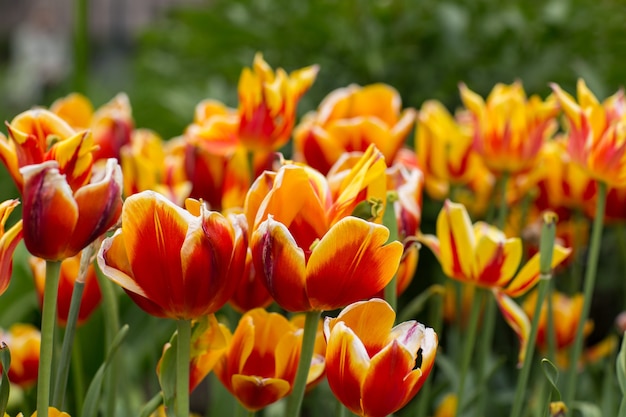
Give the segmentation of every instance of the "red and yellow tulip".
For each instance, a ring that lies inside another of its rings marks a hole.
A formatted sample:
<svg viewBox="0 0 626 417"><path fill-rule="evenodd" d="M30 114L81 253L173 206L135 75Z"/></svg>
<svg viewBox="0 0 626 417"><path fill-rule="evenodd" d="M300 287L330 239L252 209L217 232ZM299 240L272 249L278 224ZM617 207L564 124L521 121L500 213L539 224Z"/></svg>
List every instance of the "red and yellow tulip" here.
<svg viewBox="0 0 626 417"><path fill-rule="evenodd" d="M478 222L473 225L464 206L447 200L444 205L437 219L436 231L437 236L428 235L421 238L437 257L446 275L462 282L488 288L497 288L513 297L521 296L533 287L539 281L539 253L532 257L516 274L522 259L522 243L520 238L507 238L502 231L484 222ZM571 251L556 244L553 252L552 268L559 264L568 257Z"/></svg>
<svg viewBox="0 0 626 417"><path fill-rule="evenodd" d="M262 309L253 309L242 316L233 335L227 334L228 346L226 352L215 366L215 373L222 383L247 410L254 411L259 410L275 402L289 394L292 390L300 356L302 333L301 329L278 313L269 313ZM324 359L319 355L314 355L307 379L308 383L315 381L324 373Z"/></svg>
<svg viewBox="0 0 626 417"><path fill-rule="evenodd" d="M389 85L379 83L365 86L352 85L332 91L322 102L316 112L306 115L294 132L294 148L295 158L304 162L325 174L344 152L365 151L372 143L382 152L388 164L391 164L413 126L417 112L411 108L402 110L400 94Z"/></svg>
<svg viewBox="0 0 626 417"><path fill-rule="evenodd" d="M350 305L341 311L337 318L326 318L324 325L324 333L327 341L326 360L327 379L330 387L336 397L352 412L360 416L371 417L383 417L395 412L405 406L418 392L432 369L438 345L437 335L432 329L414 321L405 322L393 327L396 312L382 299L372 299Z"/></svg>
<svg viewBox="0 0 626 417"><path fill-rule="evenodd" d="M370 148L352 170L342 177L336 193L332 193L327 178L310 168L296 164L286 164L276 173L268 173L258 178L247 196L246 213L249 224L253 225L250 244L255 270L261 274L268 290L279 305L290 311L332 310L375 295L390 281L397 269L402 253L402 244L396 241L386 244L389 234L386 227L351 215L358 204L364 201L384 202L386 197L385 165L382 157L374 148ZM380 221L383 212L373 213L373 221Z"/></svg>
<svg viewBox="0 0 626 417"><path fill-rule="evenodd" d="M22 220L20 220L9 229L5 231L5 226L8 219L15 207L19 204L18 200L12 199L0 203L0 295L6 291L9 285L11 277L13 264L12 259L15 249L22 238L23 231Z"/></svg>
<svg viewBox="0 0 626 417"><path fill-rule="evenodd" d="M76 189L72 188L60 170L59 164L55 159L35 165L30 165L20 169L24 180L23 191L23 231L24 241L28 250L32 255L48 260L61 260L75 255L117 223L122 207L122 177L121 170L116 160L110 158L100 172L89 172L88 183Z"/></svg>
<svg viewBox="0 0 626 417"><path fill-rule="evenodd" d="M8 346L11 354L11 362L8 374L11 383L16 384L23 388L28 388L33 386L37 380L40 354L41 334L38 328L29 324L13 324L8 331L0 331L0 341Z"/></svg>
<svg viewBox="0 0 626 417"><path fill-rule="evenodd" d="M75 283L78 277L81 259L81 254L64 259L61 264L57 303L57 319L60 325L64 325L67 323L73 291ZM99 305L101 300L101 293L93 263L91 263L88 268L85 278L83 292L77 322L79 325L85 322L91 315ZM43 259L35 257L30 257L29 262L35 281L35 286L39 298L40 306L43 302L46 273L46 263Z"/></svg>
<svg viewBox="0 0 626 417"><path fill-rule="evenodd" d="M297 105L302 95L310 88L316 77L319 67L315 65L300 69L288 74L280 67L275 72L264 60L261 53L255 55L252 69L245 67L241 74L238 87L239 105L239 124L238 135L241 142L246 149L253 151L271 151L279 149L289 141L295 121Z"/></svg>
<svg viewBox="0 0 626 417"><path fill-rule="evenodd" d="M609 185L618 186L626 185L626 122L624 109L626 104L623 91L619 91L601 103L588 88L583 80L579 79L577 85L577 100L563 90L557 84L552 84L553 91L568 121L568 151L573 161L578 164L594 179L605 182Z"/></svg>
<svg viewBox="0 0 626 417"><path fill-rule="evenodd" d="M105 239L98 255L98 264L105 275L122 287L141 308L152 315L177 319L191 319L215 312L225 304L231 296L241 277L245 263L246 239L241 229L219 213L210 211L196 200L187 200L188 210L182 209L158 193L146 191L129 197L125 202L122 212L122 226L112 237Z"/></svg>
<svg viewBox="0 0 626 417"><path fill-rule="evenodd" d="M473 147L482 157L484 162L491 171L497 174L505 172L514 173L530 169L534 165L539 151L543 142L549 138L555 131L557 126L555 118L559 108L553 97L544 101L538 96L527 97L520 81L509 85L497 83L485 101L461 82L460 87L461 97L465 106L472 113L473 127Z"/></svg>

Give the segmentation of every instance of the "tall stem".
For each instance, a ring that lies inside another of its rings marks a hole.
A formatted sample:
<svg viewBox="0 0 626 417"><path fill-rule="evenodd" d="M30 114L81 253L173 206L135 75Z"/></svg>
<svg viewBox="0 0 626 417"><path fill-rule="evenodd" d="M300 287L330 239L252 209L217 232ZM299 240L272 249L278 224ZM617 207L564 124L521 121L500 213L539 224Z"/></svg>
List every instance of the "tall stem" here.
<svg viewBox="0 0 626 417"><path fill-rule="evenodd" d="M61 261L46 261L46 275L42 313L41 334L40 357L38 372L37 397L37 409L39 417L47 417L50 403L51 380L53 353L54 334L56 322L56 311Z"/></svg>
<svg viewBox="0 0 626 417"><path fill-rule="evenodd" d="M535 343L538 331L540 318L545 299L550 286L551 275L551 267L554 245L556 234L556 216L546 215L544 218L544 222L541 233L540 250L540 280L534 313L528 342L526 346L525 356L523 366L517 383L513 406L510 417L519 417L521 413L532 362L535 348Z"/></svg>
<svg viewBox="0 0 626 417"><path fill-rule="evenodd" d="M458 405L456 409L455 416L458 416L462 408L465 383L469 369L473 351L475 346L478 323L483 295L483 291L475 291L472 307L468 323L467 331L462 359L460 380L457 393Z"/></svg>
<svg viewBox="0 0 626 417"><path fill-rule="evenodd" d="M120 328L119 313L117 303L117 297L115 291L114 285L110 280L99 272L97 275L102 294L102 300L104 313L105 327L105 337L107 349L110 349L112 343ZM114 356L109 366L109 371L106 376L105 401L105 415L112 415L115 413L118 383L117 378L117 360Z"/></svg>
<svg viewBox="0 0 626 417"><path fill-rule="evenodd" d="M398 228L396 216L395 214L394 203L397 199L397 194L391 192L387 194L387 200L385 210L383 216L383 224L389 229L389 236L387 242L392 242L398 240ZM384 295L385 299L395 312L397 308L397 277L395 273L391 280L384 289Z"/></svg>
<svg viewBox="0 0 626 417"><path fill-rule="evenodd" d="M177 322L177 328L178 332L177 337L176 375L176 398L175 405L177 417L189 417L189 371L190 357L191 335L191 321L180 319Z"/></svg>
<svg viewBox="0 0 626 417"><path fill-rule="evenodd" d="M308 311L306 315L299 363L293 389L288 401L285 415L288 417L299 417L304 396L305 388L310 366L314 351L315 341L319 320L321 315L321 311Z"/></svg>
<svg viewBox="0 0 626 417"><path fill-rule="evenodd" d="M564 402L570 409L575 396L576 386L578 374L577 369L578 362L582 352L584 334L584 327L589 315L594 288L602 235L607 191L607 184L602 181L598 181L598 190L595 215L592 228L588 257L587 269L585 275L584 288L583 292L584 300L580 320L578 323L576 335L570 358L570 366L564 398Z"/></svg>

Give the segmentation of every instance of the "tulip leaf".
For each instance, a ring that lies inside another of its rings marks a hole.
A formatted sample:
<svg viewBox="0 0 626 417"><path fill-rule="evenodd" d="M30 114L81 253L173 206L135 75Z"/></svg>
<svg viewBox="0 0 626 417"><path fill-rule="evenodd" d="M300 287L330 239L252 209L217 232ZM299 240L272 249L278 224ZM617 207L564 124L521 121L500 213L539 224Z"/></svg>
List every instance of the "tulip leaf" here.
<svg viewBox="0 0 626 417"><path fill-rule="evenodd" d="M158 377L163 395L163 404L164 404L167 416L169 417L175 408L176 390L176 368L177 344L177 333L175 332L171 338L166 349L164 349L160 364L159 363Z"/></svg>
<svg viewBox="0 0 626 417"><path fill-rule="evenodd" d="M617 359L616 366L616 370L619 386L622 393L626 396L626 333L625 331L621 346Z"/></svg>
<svg viewBox="0 0 626 417"><path fill-rule="evenodd" d="M11 356L10 351L7 345L3 341L0 350L0 362L2 366L2 378L0 382L0 415L4 415L6 410L9 396L10 388L10 383L8 373L10 366L11 360Z"/></svg>
<svg viewBox="0 0 626 417"><path fill-rule="evenodd" d="M437 284L433 284L408 303L400 313L398 321L403 322L411 319L418 315L424 308L428 300L433 296L443 296L445 292L444 286Z"/></svg>
<svg viewBox="0 0 626 417"><path fill-rule="evenodd" d="M541 362L543 372L546 377L552 388L552 392L551 396L553 401L561 401L561 395L557 385L558 377L558 370L556 366L548 359L544 358Z"/></svg>
<svg viewBox="0 0 626 417"><path fill-rule="evenodd" d="M352 215L367 221L373 221L380 216L383 207L382 205L382 201L378 199L372 199L368 200L364 200L357 204L353 210Z"/></svg>
<svg viewBox="0 0 626 417"><path fill-rule="evenodd" d="M599 407L595 404L588 402L577 401L572 403L572 409L578 411L582 417L602 417L602 413Z"/></svg>
<svg viewBox="0 0 626 417"><path fill-rule="evenodd" d="M129 326L126 324L120 328L120 329L113 340L104 361L100 366L94 376L90 384L84 400L82 417L95 417L98 411L99 399L104 378L108 367L111 363L116 354L121 343L128 332Z"/></svg>

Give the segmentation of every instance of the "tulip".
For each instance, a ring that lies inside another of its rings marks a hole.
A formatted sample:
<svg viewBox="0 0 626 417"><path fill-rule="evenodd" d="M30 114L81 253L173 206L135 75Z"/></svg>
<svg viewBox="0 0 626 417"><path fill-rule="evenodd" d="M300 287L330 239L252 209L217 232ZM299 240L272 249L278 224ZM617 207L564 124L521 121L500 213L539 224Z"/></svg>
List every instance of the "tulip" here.
<svg viewBox="0 0 626 417"><path fill-rule="evenodd" d="M51 112L41 109L37 109L24 112L15 117L7 126L9 134L9 139L0 134L0 160L4 163L18 188L22 190L24 181L22 177L21 168L31 165L39 164L50 159L57 161L59 173L66 175L66 180L74 191L89 182L94 159L93 152L96 148L94 144L92 135L86 131L76 132L63 120Z"/></svg>
<svg viewBox="0 0 626 417"><path fill-rule="evenodd" d="M16 384L23 388L28 388L33 386L37 380L40 355L40 351L41 335L39 329L29 324L15 324L10 327L8 331L0 331L0 340L7 345L11 353L11 364L8 374L11 383Z"/></svg>
<svg viewBox="0 0 626 417"><path fill-rule="evenodd" d="M241 142L246 149L253 151L270 151L277 150L289 141L295 121L297 104L303 94L310 88L316 77L319 67L315 65L296 70L288 75L283 69L279 68L274 72L263 58L261 54L257 53L254 58L253 69L245 68L241 74L238 87L239 105L238 113L240 120L238 134Z"/></svg>
<svg viewBox="0 0 626 417"><path fill-rule="evenodd" d="M189 320L217 311L230 298L241 276L245 259L245 237L240 229L219 213L209 211L197 201L188 201L188 210L178 207L161 195L151 191L145 191L129 197L125 202L122 212L122 226L112 237L105 239L98 254L98 264L105 275L122 287L137 304L148 313L160 317Z"/></svg>
<svg viewBox="0 0 626 417"><path fill-rule="evenodd" d="M245 209L249 224L253 225L250 244L255 270L261 274L269 292L279 305L289 311L317 311L337 309L355 301L371 297L383 289L396 272L402 252L402 244L396 241L386 244L389 234L387 227L350 215L361 201L385 201L385 164L372 147L354 168L344 176L334 199L327 178L310 168L294 164L286 164L277 173L259 177L249 192ZM381 213L374 213L375 220L380 221Z"/></svg>
<svg viewBox="0 0 626 417"><path fill-rule="evenodd" d="M61 411L54 407L49 407L47 413L48 417L71 417L68 413ZM36 417L38 416L38 412L36 411L30 416L32 417ZM19 413L16 417L23 417L23 413Z"/></svg>
<svg viewBox="0 0 626 417"><path fill-rule="evenodd" d="M12 272L12 260L13 254L17 245L21 240L23 232L22 220L20 220L8 230L5 231L5 225L13 209L19 204L19 200L6 200L0 204L0 294L4 293L7 289L9 285Z"/></svg>
<svg viewBox="0 0 626 417"><path fill-rule="evenodd" d="M57 303L57 319L60 325L64 326L67 323L74 286L78 277L81 258L80 253L74 256L64 259L61 264ZM100 304L101 294L94 265L90 264L87 270L77 322L78 326L86 321ZM43 259L35 257L30 257L29 262L35 281L35 285L39 299L40 305L43 303L43 297L45 283L46 263Z"/></svg>
<svg viewBox="0 0 626 417"><path fill-rule="evenodd" d="M332 91L321 103L317 111L306 115L294 132L294 153L297 160L302 160L312 167L325 174L344 152L358 151L363 152L372 144L380 150L390 165L401 148L413 126L417 112L411 108L402 110L400 95L393 87L379 83L365 86L352 85Z"/></svg>
<svg viewBox="0 0 626 417"><path fill-rule="evenodd" d="M535 254L516 274L522 259L522 244L520 238L508 238L499 229L482 222L477 222L472 226L469 216L464 206L447 200L437 219L437 237L429 235L421 238L422 242L431 249L438 259L446 275L461 282L475 285L486 288L498 288L512 297L519 297L532 288L539 281L539 254ZM570 250L555 244L552 260L553 268L565 260L570 255Z"/></svg>
<svg viewBox="0 0 626 417"><path fill-rule="evenodd" d="M215 366L215 373L222 383L247 410L254 411L259 410L275 402L289 394L292 390L300 355L300 347L303 331L280 314L267 312L261 309L255 309L243 314L233 335L228 334L228 349ZM314 382L324 370L324 360L317 354L313 359L307 379Z"/></svg>
<svg viewBox="0 0 626 417"><path fill-rule="evenodd" d="M544 101L536 95L527 98L520 81L510 85L496 84L485 101L477 94L472 91L464 84L460 84L461 97L465 106L471 112L473 124L473 144L475 149L482 157L488 168L496 174L507 173L517 173L531 168L535 162L542 143L550 137L557 128L555 118L558 111L557 101L551 98Z"/></svg>
<svg viewBox="0 0 626 417"><path fill-rule="evenodd" d="M626 143L625 106L624 93L620 90L601 104L588 88L583 80L579 79L577 85L577 101L570 95L555 84L550 85L568 121L568 152L575 163L579 165L593 178L613 186L626 185Z"/></svg>
<svg viewBox="0 0 626 417"><path fill-rule="evenodd" d="M352 412L360 416L375 417L382 417L395 412L405 406L418 392L428 376L433 366L438 344L437 336L434 330L414 321L404 322L392 328L395 318L395 313L387 303L379 298L352 304L341 311L337 318L326 318L324 325L324 332L327 342L326 361L327 379L330 387L336 397Z"/></svg>
<svg viewBox="0 0 626 417"><path fill-rule="evenodd" d="M61 174L57 161L53 160L22 168L21 173L24 178L23 201L24 239L27 249L32 255L49 260L58 261L75 255L114 225L118 220L122 207L122 179L121 170L115 159L109 159L102 172L97 172L91 175L91 182L74 191L67 182L65 176Z"/></svg>

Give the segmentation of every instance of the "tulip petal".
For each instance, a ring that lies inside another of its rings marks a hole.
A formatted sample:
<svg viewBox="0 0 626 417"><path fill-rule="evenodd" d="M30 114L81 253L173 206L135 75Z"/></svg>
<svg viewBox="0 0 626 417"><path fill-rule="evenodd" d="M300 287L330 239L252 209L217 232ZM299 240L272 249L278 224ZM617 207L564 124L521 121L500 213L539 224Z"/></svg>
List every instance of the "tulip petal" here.
<svg viewBox="0 0 626 417"><path fill-rule="evenodd" d="M280 338L276 345L275 352L271 352L275 357L275 376L292 384L295 379L296 374L300 357L302 337L302 332L292 329L292 330L279 336ZM311 374L311 368L308 373Z"/></svg>
<svg viewBox="0 0 626 417"><path fill-rule="evenodd" d="M452 278L463 279L471 279L472 273L472 258L470 254L474 253L475 241L472 225L467 211L463 205L446 200L442 209L438 217L436 226L439 243L439 257L442 268L447 275Z"/></svg>
<svg viewBox="0 0 626 417"><path fill-rule="evenodd" d="M145 297L146 295L144 291L134 279L131 265L126 252L126 247L123 234L122 229L118 229L112 236L104 240L100 248L97 258L98 264L103 274L126 290L136 293L141 296Z"/></svg>
<svg viewBox="0 0 626 417"><path fill-rule="evenodd" d="M540 278L540 272L539 268L540 254L537 253L526 263L504 291L509 296L515 298L524 294L529 290L534 287ZM563 247L559 245L554 245L551 268L554 268L563 262L571 254L571 249Z"/></svg>
<svg viewBox="0 0 626 417"><path fill-rule="evenodd" d="M346 217L333 226L314 248L306 268L306 290L312 307L319 310L331 310L343 307L353 302L372 297L385 287L397 270L403 250L402 243L395 241L385 245L390 233L385 226L377 225L355 217Z"/></svg>
<svg viewBox="0 0 626 417"><path fill-rule="evenodd" d="M277 401L287 395L291 389L290 384L286 381L276 378L263 378L256 376L252 376L237 374L232 376L232 390L233 394L244 407L251 411L257 411Z"/></svg>
<svg viewBox="0 0 626 417"><path fill-rule="evenodd" d="M15 249L22 238L23 232L23 224L21 219L5 232L4 227L7 219L10 213L18 203L18 200L9 200L0 204L0 295L4 293L8 287L10 282L12 271L12 259Z"/></svg>
<svg viewBox="0 0 626 417"><path fill-rule="evenodd" d="M498 305L502 313L505 320L518 336L520 343L520 349L518 357L518 367L521 367L525 359L526 347L529 342L531 327L530 320L519 305L501 291L493 290Z"/></svg>
<svg viewBox="0 0 626 417"><path fill-rule="evenodd" d="M305 285L306 275L304 251L298 246L286 227L282 223L276 222L271 216L253 232L250 245L252 251L254 266L269 292L279 305L289 311L309 311L310 307Z"/></svg>
<svg viewBox="0 0 626 417"><path fill-rule="evenodd" d="M335 396L351 411L356 414L362 415L361 400L361 387L362 381L368 373L370 365L370 360L365 347L353 331L342 322L338 322L330 333L326 354L327 379L330 387Z"/></svg>

